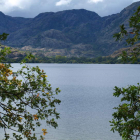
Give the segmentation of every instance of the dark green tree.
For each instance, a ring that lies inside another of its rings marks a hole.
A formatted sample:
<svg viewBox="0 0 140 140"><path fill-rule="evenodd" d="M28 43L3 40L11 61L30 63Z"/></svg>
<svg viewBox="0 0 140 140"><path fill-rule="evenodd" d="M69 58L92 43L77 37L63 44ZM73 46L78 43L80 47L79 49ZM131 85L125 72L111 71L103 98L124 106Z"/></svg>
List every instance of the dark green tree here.
<svg viewBox="0 0 140 140"><path fill-rule="evenodd" d="M7 54L10 53L10 48L6 47L2 49L0 46L0 128L4 130L4 136L5 140L12 138L19 140L23 139L23 137L27 139L28 140L36 140L39 138L36 134L36 129L37 127L41 127L41 123L46 123L46 125L50 125L55 128L58 126L55 120L59 118L59 113L57 113L55 106L61 102L60 100L55 98L58 93L60 92L59 88L56 88L54 92L53 91L51 86L48 82L46 73L37 66L35 67L31 67L25 64L24 63L22 67L21 65L21 69L15 72L12 71L12 67L11 64L3 63L3 61L6 57ZM47 133L47 128L41 128L39 133L40 133L40 139L44 140L43 136ZM5 34L0 35L0 40L4 40L6 39L8 34L3 33ZM13 135L12 136L8 134L9 130L13 131ZM31 59L33 55L30 55L25 58L27 59Z"/></svg>
<svg viewBox="0 0 140 140"><path fill-rule="evenodd" d="M112 121L110 121L112 127L111 131L116 132L114 131L118 131L123 140L137 140L140 136L140 85L138 84L137 86L133 86L133 85L126 87L128 88L123 88L115 87L115 92L113 95L116 97L121 97L121 104L117 107L115 107L116 110L117 111L112 114L113 118ZM125 40L126 38L126 43L129 45L134 45L134 44L139 42L140 38L140 5L137 10L131 18L130 17L129 24L130 28L128 32L127 28L126 30L124 25L122 25L120 27L121 31L118 33L114 34L114 37L116 37L116 40L120 40L124 37ZM134 62L136 61L140 54L140 48L138 47L136 47L132 49L130 54L128 56L127 52L123 52L121 56L122 58L122 60L126 61L128 60ZM131 32L130 30L131 28Z"/></svg>

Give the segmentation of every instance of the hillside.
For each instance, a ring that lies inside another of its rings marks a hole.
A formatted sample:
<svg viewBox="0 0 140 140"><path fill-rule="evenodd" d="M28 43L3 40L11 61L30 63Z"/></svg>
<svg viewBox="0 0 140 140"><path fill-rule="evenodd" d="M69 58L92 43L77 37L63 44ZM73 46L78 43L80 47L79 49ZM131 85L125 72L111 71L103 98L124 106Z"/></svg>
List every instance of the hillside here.
<svg viewBox="0 0 140 140"><path fill-rule="evenodd" d="M135 51L140 49L140 43L138 43L132 46L133 47L122 48L113 52L110 56L110 57L115 58L115 57L119 57L122 53L124 50L130 57L132 53L136 52L138 51Z"/></svg>
<svg viewBox="0 0 140 140"><path fill-rule="evenodd" d="M30 19L17 17L18 18L8 16L0 12L0 33L6 32L10 34L5 44L9 46L18 48L22 50L28 48L28 50L33 51L36 55L39 52L40 55L49 56L61 55L70 57L73 56L82 57L80 56L89 57L105 56L111 54L118 49L126 47L124 42L118 43L112 38L113 34L119 31L119 25L124 24L128 27L128 19L133 15L134 11L140 4L140 2L136 2L122 10L120 13L104 17L100 17L97 13L89 11L83 9L75 10L70 10L62 11L54 13L55 12L50 12L42 13L35 17Z"/></svg>

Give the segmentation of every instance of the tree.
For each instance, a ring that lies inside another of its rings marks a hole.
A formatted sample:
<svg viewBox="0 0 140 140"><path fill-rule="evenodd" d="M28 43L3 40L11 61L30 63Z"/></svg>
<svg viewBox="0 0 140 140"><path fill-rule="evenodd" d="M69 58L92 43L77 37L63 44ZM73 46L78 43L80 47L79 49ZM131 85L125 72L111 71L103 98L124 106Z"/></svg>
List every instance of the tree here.
<svg viewBox="0 0 140 140"><path fill-rule="evenodd" d="M37 66L35 67L31 67L25 64L23 65L21 69L16 72L11 71L12 67L11 64L2 63L8 53L10 53L10 48L5 47L4 49L0 48L0 128L3 128L5 135L5 140L7 140L12 137L17 140L20 140L24 138L27 138L27 140L36 140L37 138L36 132L36 128L41 126L41 120L44 120L46 124L50 125L55 128L58 126L55 120L59 118L59 113L57 113L55 106L61 102L59 99L56 99L56 95L60 92L59 88L56 88L54 93L51 86L48 82L46 78L47 77L46 73ZM40 139L44 139L42 135L44 135L48 132L46 128L42 128L41 130L40 128L40 135L41 133ZM7 38L8 34L2 33L4 34L0 35L0 40L4 40ZM8 130L14 131L13 132L13 136L8 135ZM31 59L32 55L29 55L29 56L25 58Z"/></svg>
<svg viewBox="0 0 140 140"><path fill-rule="evenodd" d="M112 113L113 117L112 121L110 121L112 127L111 131L116 132L114 131L118 131L123 140L133 140L133 139L137 140L140 135L140 85L138 84L137 86L131 85L126 88L121 88L115 87L115 92L113 95L116 97L120 97L121 95L121 102L122 102L119 106L114 108L115 110L116 108L116 112ZM123 24L120 26L121 30L120 32L115 34L114 37L116 37L116 40L121 40L124 36L128 45L133 45L139 41L140 39L140 5L137 10L131 18L130 17L129 25L132 30L131 32L126 30ZM122 59L125 61L129 60L128 59L134 62L135 61L136 61L140 54L140 49L139 47L135 47L129 55L125 52L122 53Z"/></svg>

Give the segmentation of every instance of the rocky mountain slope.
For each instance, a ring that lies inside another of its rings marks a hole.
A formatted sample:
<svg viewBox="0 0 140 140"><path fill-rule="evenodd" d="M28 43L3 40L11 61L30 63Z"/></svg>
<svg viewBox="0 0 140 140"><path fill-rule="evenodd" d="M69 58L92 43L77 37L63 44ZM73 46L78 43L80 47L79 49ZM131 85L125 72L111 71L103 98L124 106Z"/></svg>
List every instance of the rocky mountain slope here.
<svg viewBox="0 0 140 140"><path fill-rule="evenodd" d="M4 13L0 12L0 33L6 32L10 34L5 44L9 46L19 48L23 50L27 48L31 48L28 50L39 52L46 56L64 55L69 57L74 56L78 56L93 57L109 55L113 53L114 51L124 47L126 47L124 42L118 43L112 38L113 34L119 31L119 25L124 23L127 27L129 19L140 4L140 2L136 2L122 10L120 13L104 17L100 17L99 15L94 12L88 11L83 9L75 10L69 10L57 12L56 13L50 12L42 13L34 18L28 18L12 17L2 14Z"/></svg>

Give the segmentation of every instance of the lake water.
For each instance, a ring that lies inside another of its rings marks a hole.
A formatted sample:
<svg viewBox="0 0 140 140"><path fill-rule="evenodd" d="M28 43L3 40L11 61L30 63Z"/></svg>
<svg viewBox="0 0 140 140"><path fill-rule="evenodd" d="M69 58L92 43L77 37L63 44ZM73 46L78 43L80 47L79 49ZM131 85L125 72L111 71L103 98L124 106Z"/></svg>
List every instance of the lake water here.
<svg viewBox="0 0 140 140"><path fill-rule="evenodd" d="M109 121L112 119L112 114L114 110L112 108L116 106L120 103L120 99L113 97L113 90L114 86L125 87L128 85L132 84L136 85L140 80L140 65L135 65L129 64L131 65L121 64L28 64L34 66L38 66L42 69L44 69L48 76L48 81L52 84L53 90L57 87L61 88L61 93L57 96L62 102L60 106L57 106L58 111L60 114L61 119L57 121L59 126L56 130L50 127L47 127L48 134L45 137L46 140L122 140L116 131L116 133L111 132L110 129L111 129ZM13 64L16 70L20 68L19 64Z"/></svg>

